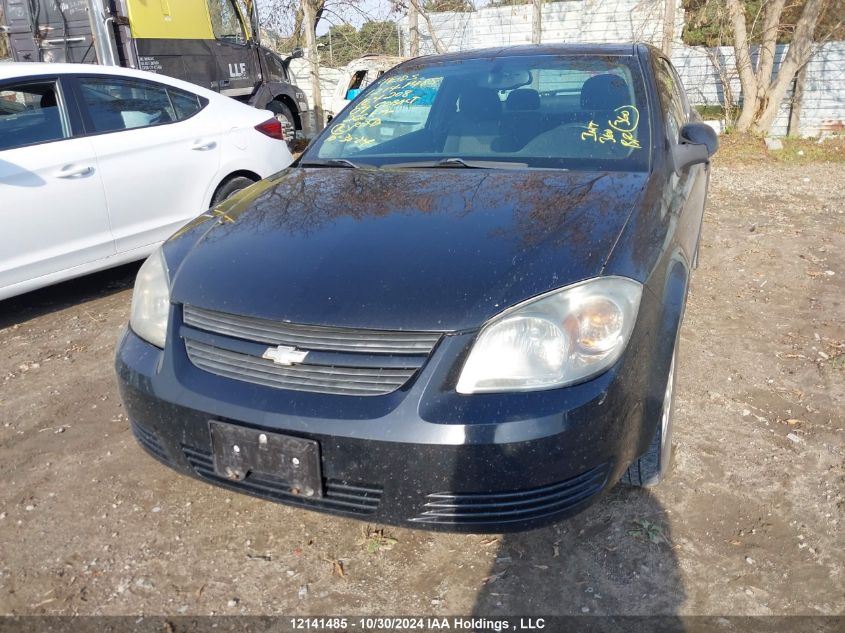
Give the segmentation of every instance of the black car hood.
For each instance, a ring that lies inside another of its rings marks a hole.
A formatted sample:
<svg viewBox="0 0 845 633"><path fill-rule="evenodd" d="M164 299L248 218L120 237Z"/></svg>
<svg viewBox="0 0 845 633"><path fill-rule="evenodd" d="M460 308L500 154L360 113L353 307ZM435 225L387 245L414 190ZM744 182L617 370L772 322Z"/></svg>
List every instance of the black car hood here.
<svg viewBox="0 0 845 633"><path fill-rule="evenodd" d="M450 331L475 328L503 309L536 295L599 274L645 184L648 174L634 173L467 169L463 168L372 170L337 168L292 168L257 184L222 207L215 227L198 238L192 229L170 240L164 254L182 253L181 262L170 262L173 301L222 311L305 324L390 329ZM193 236L196 244L177 244Z"/></svg>

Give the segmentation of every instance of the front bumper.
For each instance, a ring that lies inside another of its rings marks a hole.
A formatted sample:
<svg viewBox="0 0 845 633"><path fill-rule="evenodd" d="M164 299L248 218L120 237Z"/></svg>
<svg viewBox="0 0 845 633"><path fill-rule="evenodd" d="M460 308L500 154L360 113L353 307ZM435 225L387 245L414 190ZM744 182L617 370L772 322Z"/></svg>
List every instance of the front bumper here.
<svg viewBox="0 0 845 633"><path fill-rule="evenodd" d="M116 360L121 395L138 442L157 459L176 470L214 484L267 499L371 521L430 529L476 532L511 531L535 527L582 510L617 481L632 460L644 451L653 432L643 420L649 419L647 399L630 396L648 393L648 372L641 364L624 362L587 383L563 389L523 394L490 394L463 396L454 392L454 368L473 338L471 334L446 336L416 377L395 393L373 397L338 396L282 390L216 376L191 365L181 339L172 335L164 352L145 342L127 328L120 338ZM210 419L318 441L325 495L319 499L293 494L285 482L255 473L236 483L215 474L211 454ZM179 332L179 310L172 310L169 332Z"/></svg>

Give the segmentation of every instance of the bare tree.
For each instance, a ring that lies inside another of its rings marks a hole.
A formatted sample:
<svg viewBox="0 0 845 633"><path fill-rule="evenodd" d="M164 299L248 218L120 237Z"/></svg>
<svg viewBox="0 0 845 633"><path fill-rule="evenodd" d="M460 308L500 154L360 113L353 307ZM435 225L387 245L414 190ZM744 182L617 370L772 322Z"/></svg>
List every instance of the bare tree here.
<svg viewBox="0 0 845 633"><path fill-rule="evenodd" d="M8 38L5 32L0 27L0 59L4 59L11 56L11 53ZM2 6L0 6L0 25L4 24L4 16Z"/></svg>
<svg viewBox="0 0 845 633"><path fill-rule="evenodd" d="M319 70L319 55L317 44L316 28L318 11L322 11L324 0L301 0L301 8L303 16L304 27L307 50L307 58L309 62L309 73L311 78L313 109L315 120L315 131L322 130L324 123Z"/></svg>
<svg viewBox="0 0 845 633"><path fill-rule="evenodd" d="M672 45L674 38L675 16L676 0L664 0L663 30L661 50L666 56L671 56Z"/></svg>
<svg viewBox="0 0 845 633"><path fill-rule="evenodd" d="M415 4L410 4L408 8L409 40L409 53L411 57L417 57L419 54L419 36L418 11Z"/></svg>
<svg viewBox="0 0 845 633"><path fill-rule="evenodd" d="M427 11L423 8L418 0L408 0L411 6L415 9L418 14L422 16L428 28L428 32L436 52L439 54L445 53L446 51L445 47L437 34L431 19Z"/></svg>
<svg viewBox="0 0 845 633"><path fill-rule="evenodd" d="M735 127L740 131L769 132L787 91L800 69L808 62L814 51L814 32L825 0L808 0L795 26L788 51L774 78L773 71L778 34L782 27L781 20L786 0L766 0L761 39L756 67L752 62L750 40L746 25L746 9L742 0L726 0L732 26L737 70L742 88L743 105Z"/></svg>
<svg viewBox="0 0 845 633"><path fill-rule="evenodd" d="M532 44L540 44L542 39L542 0L532 0Z"/></svg>
<svg viewBox="0 0 845 633"><path fill-rule="evenodd" d="M734 125L733 119L735 115L735 99L732 87L732 79L737 76L730 73L728 66L720 52L720 48L704 48L704 51L717 74L722 90L721 104L723 111L723 117L728 128Z"/></svg>

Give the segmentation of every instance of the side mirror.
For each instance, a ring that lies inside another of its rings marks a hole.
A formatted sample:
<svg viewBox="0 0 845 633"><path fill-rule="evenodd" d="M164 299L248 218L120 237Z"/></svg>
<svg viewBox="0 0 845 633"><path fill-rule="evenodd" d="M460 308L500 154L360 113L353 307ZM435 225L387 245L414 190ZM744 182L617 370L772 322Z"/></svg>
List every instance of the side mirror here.
<svg viewBox="0 0 845 633"><path fill-rule="evenodd" d="M705 123L696 122L684 125L681 129L680 133L681 143L685 142L695 144L701 144L707 146L708 155L711 156L716 153L719 144L717 135L713 128Z"/></svg>
<svg viewBox="0 0 845 633"><path fill-rule="evenodd" d="M688 123L681 128L679 142L672 149L672 154L675 170L679 173L688 167L695 164L706 163L718 148L718 138L714 130L705 123Z"/></svg>
<svg viewBox="0 0 845 633"><path fill-rule="evenodd" d="M302 58L304 54L303 49L298 47L292 50L290 54L283 59L282 63L287 70L291 60L296 59Z"/></svg>

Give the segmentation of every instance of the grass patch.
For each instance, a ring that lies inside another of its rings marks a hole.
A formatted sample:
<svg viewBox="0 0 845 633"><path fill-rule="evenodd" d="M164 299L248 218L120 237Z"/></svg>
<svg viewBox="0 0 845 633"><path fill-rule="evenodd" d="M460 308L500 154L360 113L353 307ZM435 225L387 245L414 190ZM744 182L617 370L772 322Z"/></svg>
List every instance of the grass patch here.
<svg viewBox="0 0 845 633"><path fill-rule="evenodd" d="M730 121L735 121L738 117L741 109L737 106L733 106L727 113L725 108L721 105L695 105L694 108L703 119L708 120L723 120L727 117Z"/></svg>
<svg viewBox="0 0 845 633"><path fill-rule="evenodd" d="M669 544L669 541L664 533L663 527L658 524L645 519L638 519L633 522L636 527L628 531L628 535L637 539L647 541L658 546L662 543Z"/></svg>
<svg viewBox="0 0 845 633"><path fill-rule="evenodd" d="M820 144L816 139L786 138L781 139L784 147L778 151L771 151L767 149L762 137L748 134L728 133L719 136L720 148L713 160L718 163L741 164L768 162L779 164L799 165L822 162L845 163L845 137L841 136L829 138Z"/></svg>

